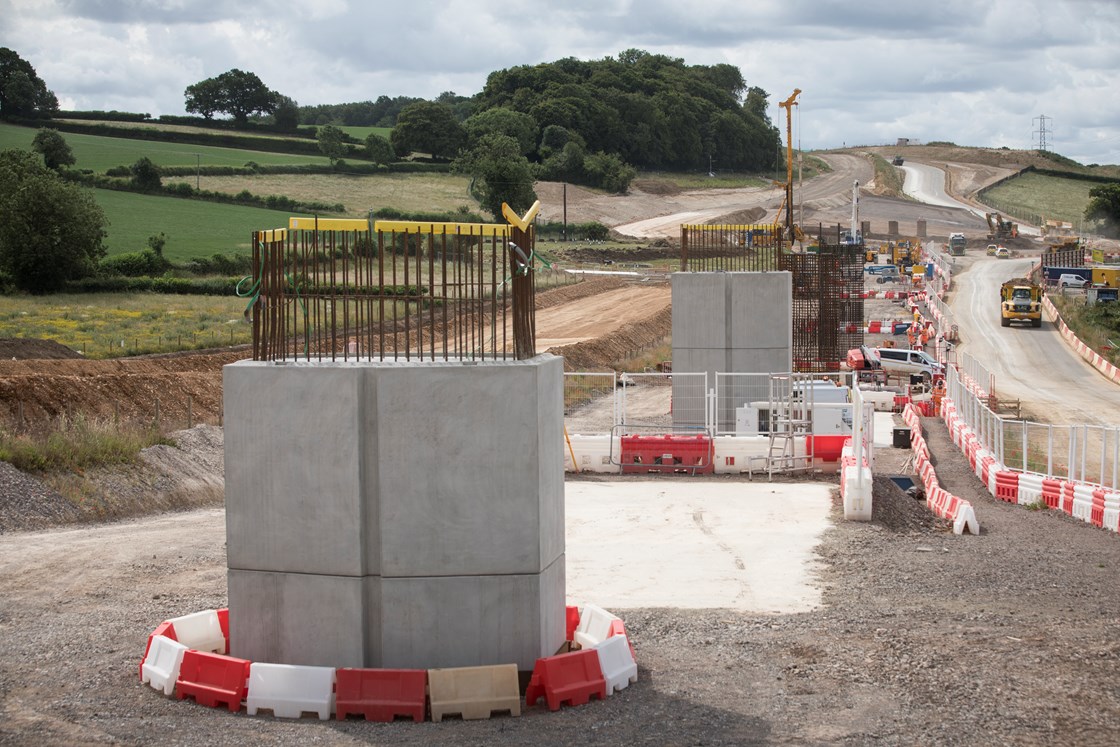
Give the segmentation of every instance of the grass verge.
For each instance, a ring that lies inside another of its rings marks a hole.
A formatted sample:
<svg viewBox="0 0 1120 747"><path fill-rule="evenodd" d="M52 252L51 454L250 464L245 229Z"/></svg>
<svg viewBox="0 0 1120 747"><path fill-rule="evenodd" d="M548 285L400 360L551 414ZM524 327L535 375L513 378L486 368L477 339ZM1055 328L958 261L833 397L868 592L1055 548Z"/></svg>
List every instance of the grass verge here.
<svg viewBox="0 0 1120 747"><path fill-rule="evenodd" d="M190 296L159 294L58 294L47 296L0 297L0 337L49 339L83 353L86 357L98 359L143 353L167 352L247 343L251 341L251 328L243 319L245 300L236 297Z"/></svg>
<svg viewBox="0 0 1120 747"><path fill-rule="evenodd" d="M991 198L992 204L998 206L1008 206L1029 213L1036 214L1047 220L1059 220L1069 222L1076 227L1084 223L1084 212L1090 200L1089 191L1101 183L1084 180L1063 178L1027 172L984 192L984 200Z"/></svg>
<svg viewBox="0 0 1120 747"><path fill-rule="evenodd" d="M871 154L871 159L874 170L874 178L877 188L875 193L882 196L905 197L903 190L903 179L901 170L877 154Z"/></svg>
<svg viewBox="0 0 1120 747"><path fill-rule="evenodd" d="M109 222L106 243L109 255L139 251L145 248L149 237L161 233L166 234L165 257L176 262L217 254L247 254L251 252L251 235L254 230L288 227L289 212L168 197L95 189L92 194L104 211Z"/></svg>
<svg viewBox="0 0 1120 747"><path fill-rule="evenodd" d="M124 425L110 421L89 419L81 414L71 418L61 418L53 427L41 432L21 434L0 430L0 461L7 461L20 470L40 474L66 472L79 472L96 467L133 463L138 460L140 450L156 444L175 445L173 441L155 429Z"/></svg>
<svg viewBox="0 0 1120 747"><path fill-rule="evenodd" d="M183 143L176 143L117 137L96 136L77 133L61 133L75 156L76 163L72 168L92 170L99 173L118 166L128 166L143 157L148 157L158 166L172 167L219 166L240 167L251 161L263 165L297 165L306 164L329 165L327 157L301 154L289 154ZM0 150L9 149L31 150L37 128L0 124Z"/></svg>

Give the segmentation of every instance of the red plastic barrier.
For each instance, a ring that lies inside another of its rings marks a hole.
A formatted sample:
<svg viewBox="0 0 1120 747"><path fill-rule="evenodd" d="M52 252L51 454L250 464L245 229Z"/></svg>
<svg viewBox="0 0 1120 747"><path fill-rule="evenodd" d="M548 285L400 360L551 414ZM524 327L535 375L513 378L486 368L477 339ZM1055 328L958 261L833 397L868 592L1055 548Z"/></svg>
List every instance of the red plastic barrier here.
<svg viewBox="0 0 1120 747"><path fill-rule="evenodd" d="M181 700L188 696L193 697L198 704L215 708L224 703L231 712L238 712L246 694L251 662L247 660L211 653L188 650L184 655L175 689L175 696Z"/></svg>
<svg viewBox="0 0 1120 747"><path fill-rule="evenodd" d="M602 701L608 696L606 682L601 670L598 652L593 648L537 659L525 697L527 706L532 706L543 696L550 710L555 711L565 702L573 706L586 704L594 694Z"/></svg>
<svg viewBox="0 0 1120 747"><path fill-rule="evenodd" d="M1061 481L1045 477L1042 481L1042 498L1048 508L1054 509L1059 508L1061 501L1061 497L1062 485Z"/></svg>
<svg viewBox="0 0 1120 747"><path fill-rule="evenodd" d="M806 440L806 453L812 453L816 459L832 462L840 460L845 442L849 437L845 435L807 435Z"/></svg>
<svg viewBox="0 0 1120 747"><path fill-rule="evenodd" d="M1013 503L1018 503L1018 495L1019 473L1010 471L996 471L996 491L995 496L997 499Z"/></svg>
<svg viewBox="0 0 1120 747"><path fill-rule="evenodd" d="M980 479L985 485L989 484L990 471L992 467L996 462L995 457L987 456L983 458L981 465L981 470Z"/></svg>
<svg viewBox="0 0 1120 747"><path fill-rule="evenodd" d="M229 652L229 612L228 608L222 608L216 610L221 631L225 639L225 648L223 653L228 654Z"/></svg>
<svg viewBox="0 0 1120 747"><path fill-rule="evenodd" d="M580 618L580 612L578 606L566 606L566 634L565 641L572 641L574 638L574 633L578 626Z"/></svg>
<svg viewBox="0 0 1120 747"><path fill-rule="evenodd" d="M1099 488L1092 491L1092 505L1090 518L1092 525L1099 527L1103 527L1103 521L1106 496L1106 492L1104 488Z"/></svg>
<svg viewBox="0 0 1120 747"><path fill-rule="evenodd" d="M1073 515L1073 503L1075 495L1074 493L1075 483L1071 482L1062 482L1062 498L1061 507L1064 512L1070 515Z"/></svg>
<svg viewBox="0 0 1120 747"><path fill-rule="evenodd" d="M633 645L625 629L624 623L620 618L611 622L608 632L608 637L621 636L626 638L633 660L637 662L637 656Z"/></svg>
<svg viewBox="0 0 1120 747"><path fill-rule="evenodd" d="M881 331L881 321L869 321L868 326L868 332L872 334L879 334Z"/></svg>
<svg viewBox="0 0 1120 747"><path fill-rule="evenodd" d="M661 435L655 436L623 435L621 439L621 464L623 473L667 472L684 473L714 473L712 438L706 435Z"/></svg>
<svg viewBox="0 0 1120 747"><path fill-rule="evenodd" d="M177 640L173 625L170 621L164 621L149 635L144 654L141 660L139 669L141 682L143 679L143 664L149 652L153 638L161 635L172 640Z"/></svg>
<svg viewBox="0 0 1120 747"><path fill-rule="evenodd" d="M392 722L397 716L410 717L415 722L423 722L425 718L427 677L426 670L340 668L336 670L336 718L343 721L349 714L362 715L367 721Z"/></svg>

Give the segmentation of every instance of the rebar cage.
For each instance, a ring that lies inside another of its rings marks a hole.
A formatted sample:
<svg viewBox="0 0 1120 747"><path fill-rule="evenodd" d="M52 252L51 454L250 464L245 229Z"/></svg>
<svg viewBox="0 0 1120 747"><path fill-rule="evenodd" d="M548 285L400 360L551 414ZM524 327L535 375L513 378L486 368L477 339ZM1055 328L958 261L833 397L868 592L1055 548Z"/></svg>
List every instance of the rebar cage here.
<svg viewBox="0 0 1120 747"><path fill-rule="evenodd" d="M783 235L781 226L774 224L753 224L749 225L681 225L681 271L791 271L793 288L792 309L794 371L800 372L836 372L849 349L862 345L864 339L863 269L864 245L828 242L822 226L813 248L806 252L793 252Z"/></svg>
<svg viewBox="0 0 1120 747"><path fill-rule="evenodd" d="M249 299L246 314L251 316L254 360L434 360L528 358L535 354L534 309L534 228L499 224L433 223L344 219L291 218L288 228L253 232L252 276L243 280L238 293Z"/></svg>

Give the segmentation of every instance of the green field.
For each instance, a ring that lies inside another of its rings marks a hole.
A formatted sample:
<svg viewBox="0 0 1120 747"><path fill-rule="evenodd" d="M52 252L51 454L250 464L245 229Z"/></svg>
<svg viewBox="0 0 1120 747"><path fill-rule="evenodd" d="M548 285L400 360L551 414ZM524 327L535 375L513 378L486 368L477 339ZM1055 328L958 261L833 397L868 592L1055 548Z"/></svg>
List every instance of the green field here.
<svg viewBox="0 0 1120 747"><path fill-rule="evenodd" d="M329 159L320 156L288 154L112 137L96 136L63 132L62 135L71 148L77 161L73 168L103 172L113 167L129 165L146 156L159 166L178 167L213 166L241 167L250 161L263 165L299 165L304 164L329 165ZM11 149L31 150L37 129L0 123L0 150Z"/></svg>
<svg viewBox="0 0 1120 747"><path fill-rule="evenodd" d="M46 296L24 296L0 297L0 337L17 337L52 340L84 353L89 358L119 357L133 354L204 348L251 342L251 326L244 321L245 300L232 295L227 297L150 294L57 294Z"/></svg>
<svg viewBox="0 0 1120 747"><path fill-rule="evenodd" d="M985 198L990 197L993 205L1006 209L1013 208L1038 215L1047 220L1059 220L1072 223L1076 227L1080 227L1084 219L1084 212L1090 200L1089 191L1101 183L1091 181L1057 177L1027 172L1022 175L1009 180L985 193Z"/></svg>
<svg viewBox="0 0 1120 747"><path fill-rule="evenodd" d="M393 129L389 127L357 126L339 126L345 133L358 140L364 141L369 134L374 133L378 134L388 140Z"/></svg>
<svg viewBox="0 0 1120 747"><path fill-rule="evenodd" d="M110 255L141 250L147 247L148 237L163 232L168 238L163 254L171 261L180 262L197 257L208 257L216 253L229 254L250 252L251 231L287 227L290 213L257 208L97 189L93 191L96 200L102 207L109 221L106 244Z"/></svg>

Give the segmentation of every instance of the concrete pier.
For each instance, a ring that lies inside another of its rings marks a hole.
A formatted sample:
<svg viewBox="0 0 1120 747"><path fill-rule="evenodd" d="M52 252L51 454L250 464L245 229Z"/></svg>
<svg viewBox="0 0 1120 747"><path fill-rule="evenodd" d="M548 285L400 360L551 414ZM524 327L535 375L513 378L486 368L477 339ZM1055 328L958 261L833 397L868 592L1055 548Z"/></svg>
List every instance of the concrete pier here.
<svg viewBox="0 0 1120 747"><path fill-rule="evenodd" d="M563 389L561 358L544 355L525 361L377 362L239 362L224 369L227 531L231 654L257 661L328 666L425 668L509 663L528 671L537 657L553 654L564 641Z"/></svg>

